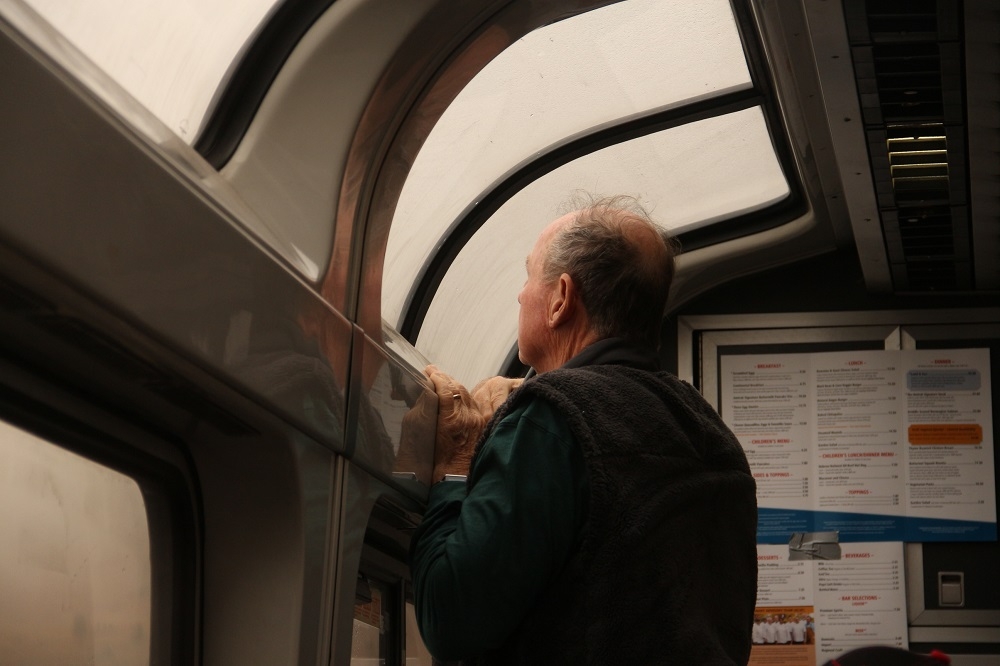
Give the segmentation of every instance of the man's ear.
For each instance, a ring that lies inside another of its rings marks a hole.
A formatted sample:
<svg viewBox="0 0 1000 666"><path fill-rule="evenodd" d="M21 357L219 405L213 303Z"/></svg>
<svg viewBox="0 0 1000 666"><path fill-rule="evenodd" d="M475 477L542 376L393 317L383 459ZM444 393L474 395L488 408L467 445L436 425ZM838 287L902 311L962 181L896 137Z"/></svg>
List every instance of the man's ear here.
<svg viewBox="0 0 1000 666"><path fill-rule="evenodd" d="M571 277L564 272L553 286L548 305L547 322L550 328L556 328L570 321L575 314L578 306L578 291Z"/></svg>

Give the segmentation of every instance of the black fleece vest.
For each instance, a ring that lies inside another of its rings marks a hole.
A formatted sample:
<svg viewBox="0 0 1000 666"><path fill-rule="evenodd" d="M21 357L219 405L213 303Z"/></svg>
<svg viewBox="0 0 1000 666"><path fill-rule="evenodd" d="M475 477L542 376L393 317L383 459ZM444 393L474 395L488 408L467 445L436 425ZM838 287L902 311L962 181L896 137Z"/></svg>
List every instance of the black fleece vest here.
<svg viewBox="0 0 1000 666"><path fill-rule="evenodd" d="M742 448L719 416L694 388L667 372L650 372L619 365L597 365L547 372L526 382L497 412L477 446L477 452L501 418L524 401L538 396L552 403L565 416L588 465L590 498L580 547L502 649L471 662L485 664L672 664L687 666L746 664L749 657L757 578L755 484Z"/></svg>

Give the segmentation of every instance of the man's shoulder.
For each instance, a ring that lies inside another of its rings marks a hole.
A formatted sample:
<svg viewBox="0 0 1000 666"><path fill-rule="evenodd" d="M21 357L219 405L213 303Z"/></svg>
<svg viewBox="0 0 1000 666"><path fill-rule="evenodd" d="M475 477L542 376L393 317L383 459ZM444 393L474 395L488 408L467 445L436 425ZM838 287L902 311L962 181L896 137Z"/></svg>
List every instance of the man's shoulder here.
<svg viewBox="0 0 1000 666"><path fill-rule="evenodd" d="M504 420L514 417L518 418L527 413L530 414L542 413L554 409L550 402L545 396L545 392L536 390L532 387L527 385L519 389L516 395L512 395L510 399L512 403L510 408L505 415Z"/></svg>
<svg viewBox="0 0 1000 666"><path fill-rule="evenodd" d="M553 438L569 442L575 439L566 414L551 400L539 394L528 391L513 403L510 408L496 423L492 431L492 437L511 438L514 432L521 433L516 436L520 437L527 433L543 434L547 438Z"/></svg>
<svg viewBox="0 0 1000 666"><path fill-rule="evenodd" d="M559 410L569 414L585 412L590 420L597 414L609 414L615 418L628 416L660 414L665 418L680 418L686 423L696 423L701 427L711 425L724 430L718 413L692 384L665 370L649 370L620 365L589 365L576 368L562 368L537 376L537 386L531 387L527 381L522 388L538 393L554 402Z"/></svg>

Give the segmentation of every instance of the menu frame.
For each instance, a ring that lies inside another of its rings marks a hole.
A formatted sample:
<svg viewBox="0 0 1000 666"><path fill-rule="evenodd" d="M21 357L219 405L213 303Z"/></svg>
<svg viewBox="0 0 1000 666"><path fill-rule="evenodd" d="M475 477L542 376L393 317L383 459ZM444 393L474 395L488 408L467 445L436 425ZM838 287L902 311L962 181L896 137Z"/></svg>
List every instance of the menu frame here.
<svg viewBox="0 0 1000 666"><path fill-rule="evenodd" d="M899 350L904 349L977 347L975 340L992 340L992 356L998 356L996 340L1000 340L1000 308L933 310L816 312L725 315L686 315L677 318L677 344L678 376L698 387L712 405L719 409L719 355L736 347L757 348L767 345L793 352L869 349ZM924 543L905 543L908 641L919 644L940 641L943 630L951 641L974 643L998 642L1000 638L1000 608L938 608L933 598L934 590L924 581ZM993 395L994 427L1000 426L997 416L1000 388ZM998 359L991 360L996 378ZM997 542L984 542L985 547Z"/></svg>

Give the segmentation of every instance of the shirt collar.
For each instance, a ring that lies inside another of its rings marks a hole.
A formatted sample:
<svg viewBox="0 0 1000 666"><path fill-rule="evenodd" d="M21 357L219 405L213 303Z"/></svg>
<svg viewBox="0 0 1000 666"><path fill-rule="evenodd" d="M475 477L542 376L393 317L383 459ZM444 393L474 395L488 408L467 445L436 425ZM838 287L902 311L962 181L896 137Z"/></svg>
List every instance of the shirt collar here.
<svg viewBox="0 0 1000 666"><path fill-rule="evenodd" d="M564 368L575 368L590 365L623 365L643 370L656 371L660 369L659 359L656 351L646 347L639 346L622 338L607 338L596 342L586 347L562 366Z"/></svg>

